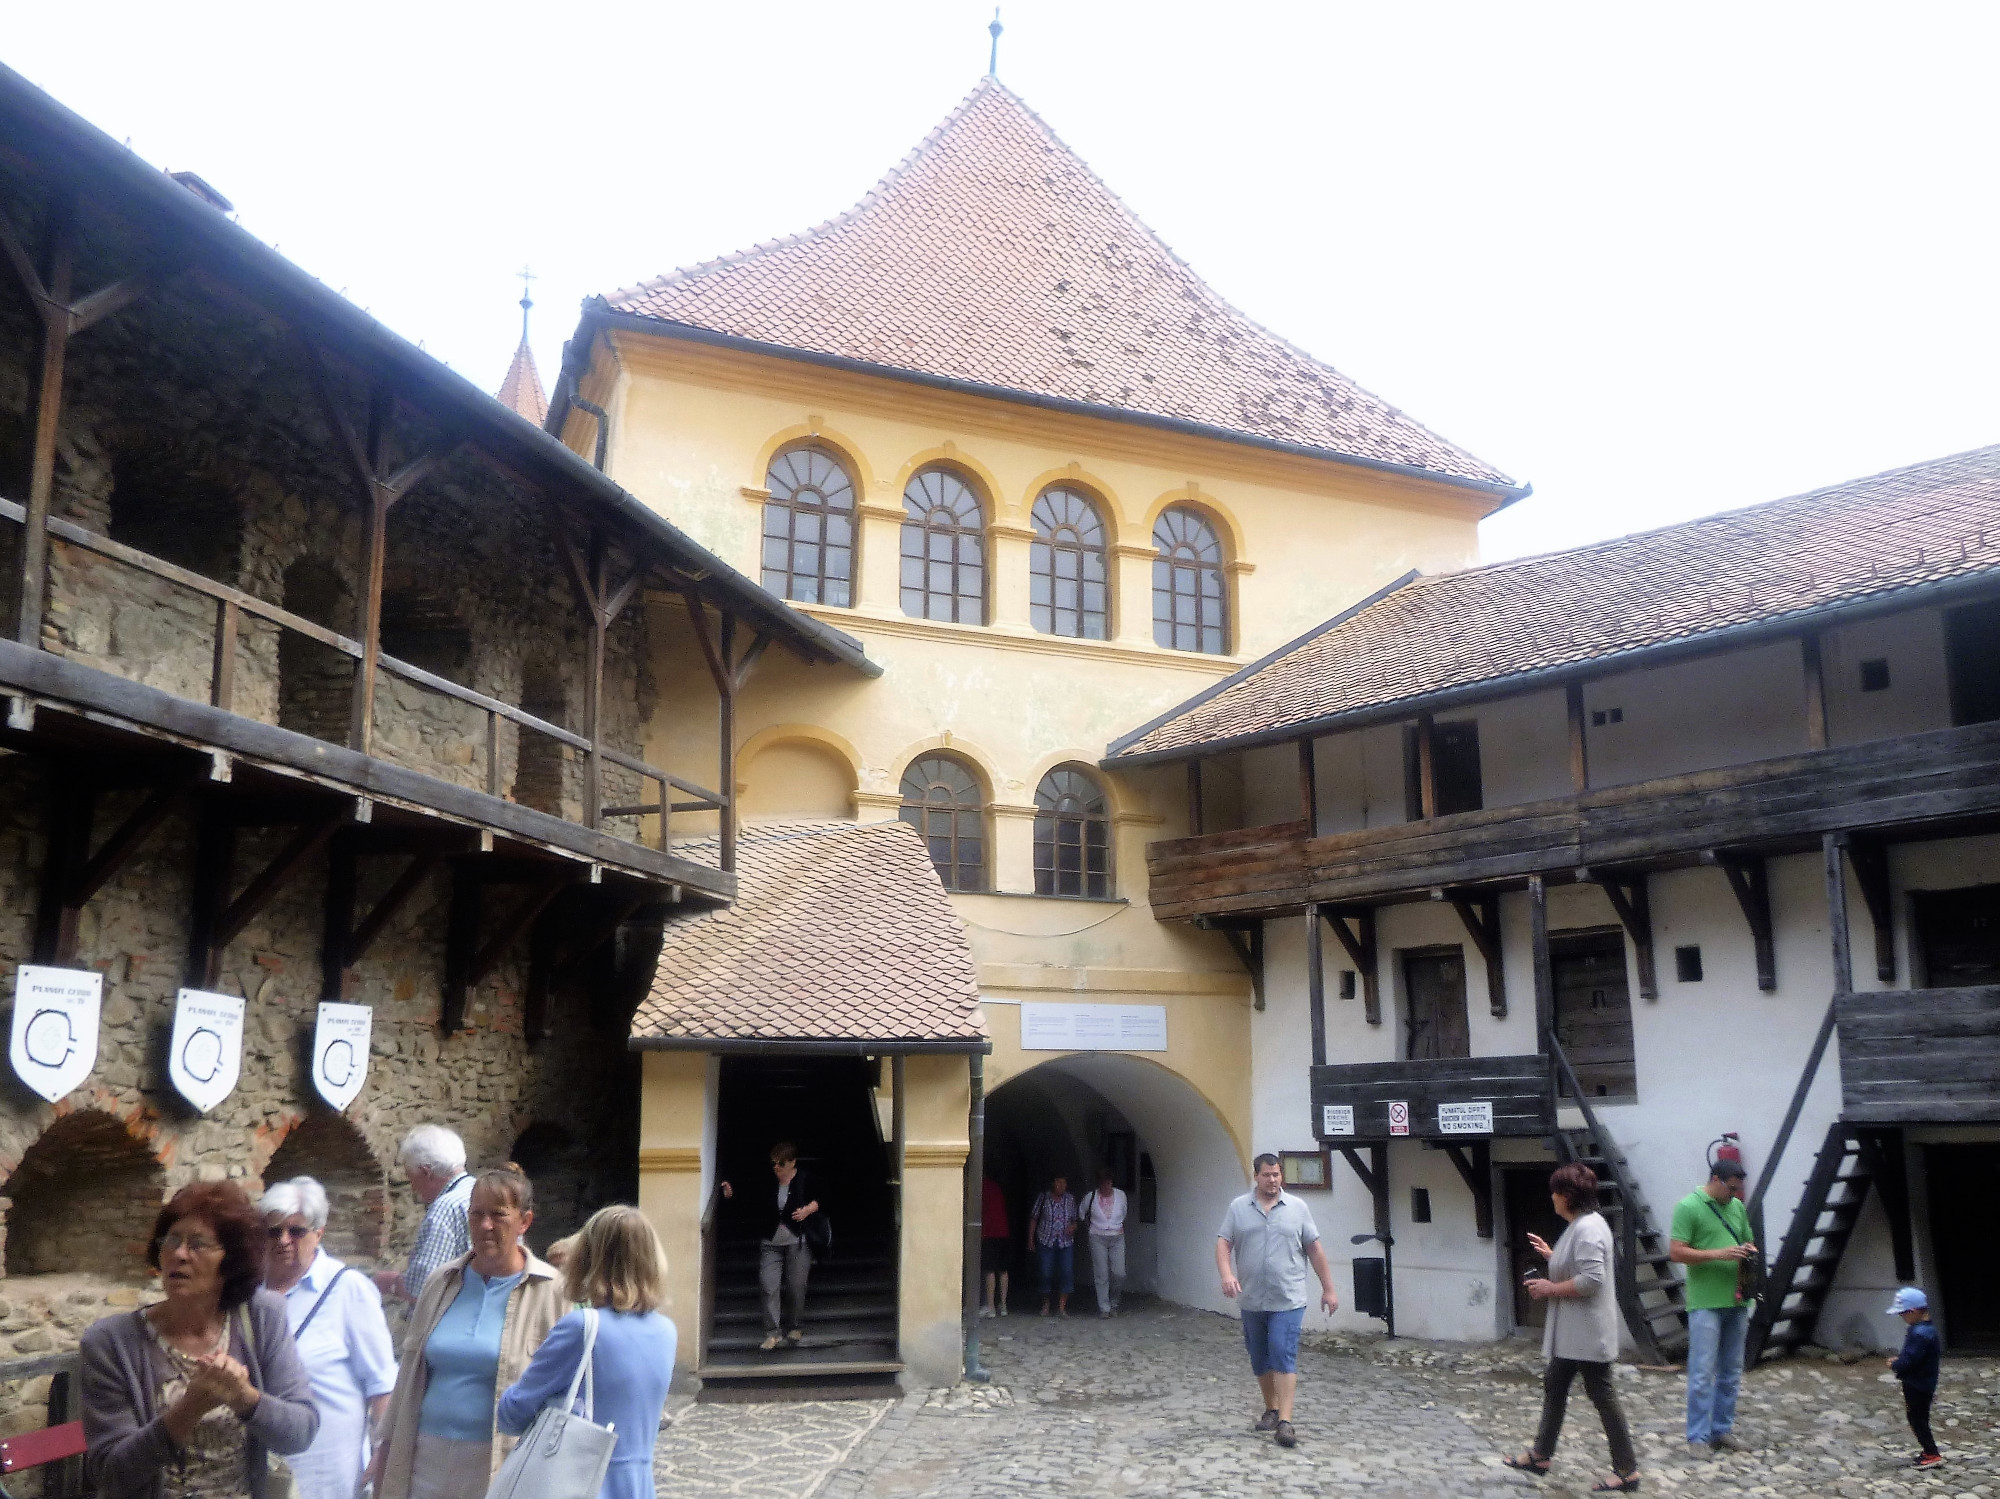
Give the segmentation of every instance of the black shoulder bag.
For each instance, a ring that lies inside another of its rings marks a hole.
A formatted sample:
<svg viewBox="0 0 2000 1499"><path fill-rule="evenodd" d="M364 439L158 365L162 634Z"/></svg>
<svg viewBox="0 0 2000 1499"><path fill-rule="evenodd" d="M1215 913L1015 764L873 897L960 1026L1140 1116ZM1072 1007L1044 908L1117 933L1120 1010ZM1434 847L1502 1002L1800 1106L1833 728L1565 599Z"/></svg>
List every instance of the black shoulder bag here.
<svg viewBox="0 0 2000 1499"><path fill-rule="evenodd" d="M1738 1263L1738 1298L1746 1304L1760 1300L1765 1293L1766 1271L1760 1249ZM1707 1204L1734 1243L1741 1246L1749 1241L1737 1237L1727 1218L1710 1197Z"/></svg>

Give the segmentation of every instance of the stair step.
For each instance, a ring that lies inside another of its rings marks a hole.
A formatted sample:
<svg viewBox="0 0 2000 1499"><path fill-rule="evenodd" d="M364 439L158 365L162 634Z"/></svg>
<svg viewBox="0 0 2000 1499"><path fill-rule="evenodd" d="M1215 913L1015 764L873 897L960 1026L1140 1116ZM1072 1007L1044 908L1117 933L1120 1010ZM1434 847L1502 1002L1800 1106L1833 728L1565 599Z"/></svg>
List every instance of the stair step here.
<svg viewBox="0 0 2000 1499"><path fill-rule="evenodd" d="M809 1302L803 1319L809 1333L822 1328L843 1327L852 1322L886 1322L893 1329L898 1312L896 1304L892 1301L820 1309L815 1309ZM763 1315L762 1308L753 1304L727 1310L718 1309L713 1318L714 1328L761 1327Z"/></svg>
<svg viewBox="0 0 2000 1499"><path fill-rule="evenodd" d="M805 1338L800 1346L807 1351L862 1342L894 1342L896 1331L893 1319L855 1319L807 1327ZM708 1338L706 1350L710 1356L729 1351L757 1350L765 1334L760 1324L752 1323L741 1330L717 1327Z"/></svg>

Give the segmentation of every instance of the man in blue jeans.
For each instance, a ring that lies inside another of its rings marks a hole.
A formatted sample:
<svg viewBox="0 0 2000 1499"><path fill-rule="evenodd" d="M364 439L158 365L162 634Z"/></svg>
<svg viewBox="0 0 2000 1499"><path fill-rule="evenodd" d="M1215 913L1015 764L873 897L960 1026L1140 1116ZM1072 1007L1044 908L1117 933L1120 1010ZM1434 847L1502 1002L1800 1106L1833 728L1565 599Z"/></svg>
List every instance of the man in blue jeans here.
<svg viewBox="0 0 2000 1499"><path fill-rule="evenodd" d="M1233 1200L1218 1233L1216 1260L1223 1296L1241 1302L1243 1337L1265 1406L1255 1430L1273 1432L1277 1444L1289 1448L1297 1444L1292 1419L1296 1382L1296 1360L1306 1304L1306 1267L1309 1262L1321 1284L1320 1307L1329 1315L1338 1309L1338 1298L1317 1227L1304 1201L1283 1191L1280 1157L1266 1152L1254 1160L1255 1190Z"/></svg>
<svg viewBox="0 0 2000 1499"><path fill-rule="evenodd" d="M1743 1263L1757 1253L1742 1198L1745 1175L1741 1162L1722 1158L1713 1164L1708 1182L1682 1199L1672 1211L1669 1258L1685 1267L1688 1324L1686 1437L1690 1456L1706 1456L1718 1450L1742 1450L1733 1430L1751 1304L1741 1298L1739 1282Z"/></svg>

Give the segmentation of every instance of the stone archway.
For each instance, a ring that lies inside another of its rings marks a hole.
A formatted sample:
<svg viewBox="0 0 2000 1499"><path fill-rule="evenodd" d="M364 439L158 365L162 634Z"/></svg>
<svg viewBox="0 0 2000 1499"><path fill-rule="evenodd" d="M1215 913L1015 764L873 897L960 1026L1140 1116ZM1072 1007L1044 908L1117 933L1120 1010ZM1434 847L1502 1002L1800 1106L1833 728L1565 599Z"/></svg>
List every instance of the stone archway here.
<svg viewBox="0 0 2000 1499"><path fill-rule="evenodd" d="M122 1279L141 1278L148 1274L145 1251L155 1217L164 1199L165 1175L149 1147L112 1114L85 1108L58 1118L31 1144L3 1188L6 1201L5 1272L10 1277L71 1273Z"/></svg>
<svg viewBox="0 0 2000 1499"><path fill-rule="evenodd" d="M324 1245L328 1252L343 1260L364 1265L380 1261L387 1249L389 1206L385 1173L358 1128L340 1114L316 1113L298 1123L273 1153L263 1172L266 1187L297 1176L310 1176L319 1182L329 1198L329 1215Z"/></svg>

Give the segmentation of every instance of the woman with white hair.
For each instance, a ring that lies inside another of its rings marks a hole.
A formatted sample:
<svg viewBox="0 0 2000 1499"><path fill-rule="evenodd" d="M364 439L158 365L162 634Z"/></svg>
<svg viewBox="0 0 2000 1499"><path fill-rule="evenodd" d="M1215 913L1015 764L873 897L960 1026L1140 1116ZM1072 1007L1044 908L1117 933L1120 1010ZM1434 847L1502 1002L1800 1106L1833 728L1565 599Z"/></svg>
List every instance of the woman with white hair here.
<svg viewBox="0 0 2000 1499"><path fill-rule="evenodd" d="M299 1499L355 1499L367 1460L370 1425L382 1418L398 1372L380 1295L369 1278L325 1251L322 1240L329 1216L328 1196L313 1177L301 1176L273 1185L260 1200L267 1236L265 1285L285 1298L288 1323L306 1369L320 1422L317 1436L308 1450L286 1459L296 1481Z"/></svg>

